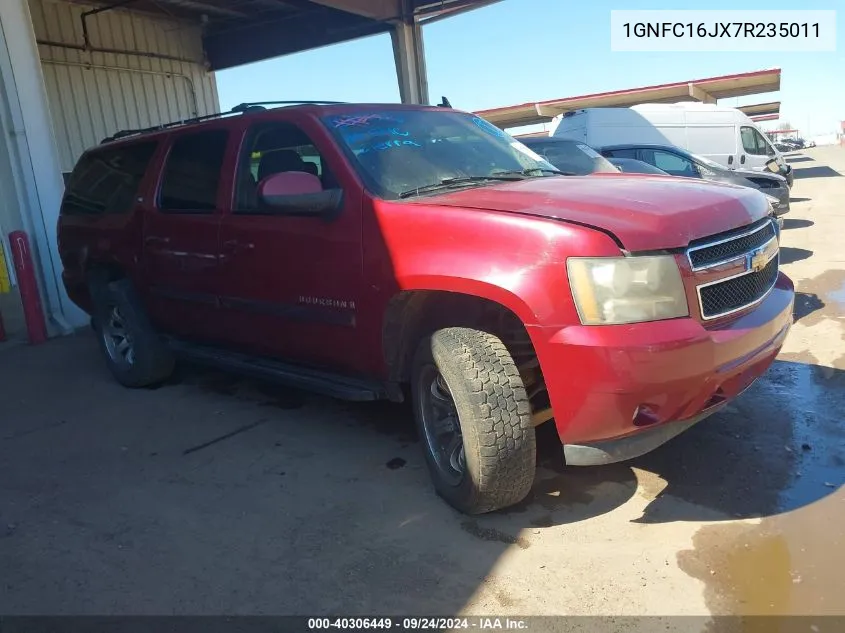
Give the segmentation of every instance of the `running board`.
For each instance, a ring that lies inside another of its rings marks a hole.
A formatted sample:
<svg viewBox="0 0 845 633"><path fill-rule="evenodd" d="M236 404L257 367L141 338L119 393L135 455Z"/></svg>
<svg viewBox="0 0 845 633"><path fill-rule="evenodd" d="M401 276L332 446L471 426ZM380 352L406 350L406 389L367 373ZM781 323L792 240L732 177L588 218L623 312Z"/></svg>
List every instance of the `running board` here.
<svg viewBox="0 0 845 633"><path fill-rule="evenodd" d="M387 398L387 391L381 383L346 376L299 366L272 359L252 356L169 338L166 343L176 356L205 365L231 372L246 375L348 401L373 401Z"/></svg>

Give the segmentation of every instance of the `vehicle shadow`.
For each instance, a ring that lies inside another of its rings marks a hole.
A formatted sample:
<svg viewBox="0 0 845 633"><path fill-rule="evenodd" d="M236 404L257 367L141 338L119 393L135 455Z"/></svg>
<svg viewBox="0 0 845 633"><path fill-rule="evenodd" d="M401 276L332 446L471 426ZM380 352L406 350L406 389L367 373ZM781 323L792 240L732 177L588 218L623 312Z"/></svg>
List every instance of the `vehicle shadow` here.
<svg viewBox="0 0 845 633"><path fill-rule="evenodd" d="M756 518L796 509L824 498L845 482L841 466L845 447L837 423L842 406L845 371L790 361L776 361L765 376L724 411L684 433L659 449L635 461L635 466L658 474L667 484L648 506L638 522L659 523L668 521L713 519L706 510L712 510L727 519Z"/></svg>
<svg viewBox="0 0 845 633"><path fill-rule="evenodd" d="M782 229L787 230L801 228L807 228L812 226L816 223L810 220L800 219L784 219L783 225ZM792 202L800 201L802 199L793 199Z"/></svg>
<svg viewBox="0 0 845 633"><path fill-rule="evenodd" d="M795 179L814 178L841 177L842 175L837 171L827 166L819 166L817 167L796 168L793 170Z"/></svg>
<svg viewBox="0 0 845 633"><path fill-rule="evenodd" d="M517 505L498 512L472 517L458 515L461 530L479 539L518 545L520 531L583 522L610 513L629 502L637 493L651 499L638 522L650 523L683 520L727 520L765 516L814 502L832 491L822 485L790 495L800 468L806 480L824 469L825 453L840 450L820 437L826 430L808 420L805 409L836 420L837 397L827 398L824 393L845 386L845 372L834 370L820 378L816 366L779 360L743 395L724 409L652 452L628 462L596 467L566 467L553 421L537 428L538 457L535 481L529 496ZM233 376L197 366L182 366L174 384L193 385L203 390L284 410L319 407L337 413L324 419L326 438L336 434L333 426L358 427L357 433L381 435L396 448L383 462L384 471L401 469L412 463L425 470L410 403L344 403L247 378ZM796 294L795 321L824 307L824 303L814 295ZM428 490L427 477L423 476L422 485ZM829 481L833 474L823 473Z"/></svg>
<svg viewBox="0 0 845 633"><path fill-rule="evenodd" d="M790 197L790 203L797 203L809 201L811 200L811 198L801 197ZM808 220L795 220L785 219L784 224L792 222L807 222L811 223L808 226L813 224L813 222Z"/></svg>
<svg viewBox="0 0 845 633"><path fill-rule="evenodd" d="M628 463L592 468L564 467L552 425L538 428L538 470L530 498L505 511L470 518L454 511L433 493L408 404L347 403L183 364L173 381L156 390L124 390L108 375L90 332L0 356L0 382L16 395L4 404L4 422L16 420L15 436L0 443L5 500L0 555L8 582L0 599L2 612L57 614L84 600L85 613L274 614L459 613L478 592L485 592L484 607L497 611L517 604L493 571L508 551L541 557L540 548L574 533L546 532L557 526L578 524L577 538L590 540L594 524L616 533L630 522L716 521L770 514L812 503L842 483L842 435L837 427L845 386L841 371L823 375L804 363L779 362L734 404L648 455Z"/></svg>
<svg viewBox="0 0 845 633"><path fill-rule="evenodd" d="M786 155L785 159L787 163L812 162L816 160L808 156L802 155L798 155Z"/></svg>
<svg viewBox="0 0 845 633"><path fill-rule="evenodd" d="M540 461L532 495L517 507L470 519L478 529L517 534L517 529L572 524L612 512L636 497L649 500L636 522L715 521L762 517L803 507L829 495L845 480L840 466L845 458L845 446L835 425L845 392L845 372L791 361L778 361L743 395L724 409L652 452L631 461L603 467L564 467L561 461ZM839 395L832 399L827 392L839 389Z"/></svg>
<svg viewBox="0 0 845 633"><path fill-rule="evenodd" d="M693 507L666 503L667 498L674 497L696 506L712 509L735 518L759 517L795 509L812 503L828 495L845 482L842 467L845 448L838 422L845 392L845 371L787 360L777 360L763 377L725 410L655 451L634 461L633 466L659 474L668 484L647 509L642 520L648 523L682 518L700 519L702 513Z"/></svg>
<svg viewBox="0 0 845 633"><path fill-rule="evenodd" d="M794 247L788 247L780 246L780 264L787 264L806 259L813 255L813 251L806 249Z"/></svg>
<svg viewBox="0 0 845 633"><path fill-rule="evenodd" d="M794 323L819 310L823 310L826 304L816 293L796 292L794 306Z"/></svg>

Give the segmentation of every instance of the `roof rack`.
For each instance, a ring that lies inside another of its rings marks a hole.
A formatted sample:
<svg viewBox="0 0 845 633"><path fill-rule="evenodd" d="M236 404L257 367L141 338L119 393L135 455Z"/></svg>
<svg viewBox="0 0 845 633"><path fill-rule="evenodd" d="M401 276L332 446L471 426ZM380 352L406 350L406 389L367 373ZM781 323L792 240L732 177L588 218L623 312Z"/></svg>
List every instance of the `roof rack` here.
<svg viewBox="0 0 845 633"><path fill-rule="evenodd" d="M333 105L345 103L336 101L266 101L262 102L248 102L239 104L228 111L178 120L145 128L121 130L102 140L101 144L131 136L144 134L163 130L174 127L196 123L212 119L238 114L245 114L258 111L265 111L268 106L322 105Z"/></svg>

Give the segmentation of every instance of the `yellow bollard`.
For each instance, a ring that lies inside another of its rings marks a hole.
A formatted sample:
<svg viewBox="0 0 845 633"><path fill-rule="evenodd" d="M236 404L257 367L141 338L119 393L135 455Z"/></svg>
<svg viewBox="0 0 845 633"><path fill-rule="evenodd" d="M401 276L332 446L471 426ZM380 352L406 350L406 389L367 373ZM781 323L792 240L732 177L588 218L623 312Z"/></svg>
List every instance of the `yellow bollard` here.
<svg viewBox="0 0 845 633"><path fill-rule="evenodd" d="M2 242L0 242L0 294L11 292L11 280L4 251Z"/></svg>

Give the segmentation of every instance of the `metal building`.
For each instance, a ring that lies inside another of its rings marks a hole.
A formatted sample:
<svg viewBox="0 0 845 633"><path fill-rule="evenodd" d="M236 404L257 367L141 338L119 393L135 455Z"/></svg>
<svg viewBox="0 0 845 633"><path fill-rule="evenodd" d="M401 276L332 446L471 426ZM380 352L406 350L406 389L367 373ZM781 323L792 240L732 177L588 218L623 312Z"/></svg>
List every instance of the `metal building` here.
<svg viewBox="0 0 845 633"><path fill-rule="evenodd" d="M8 234L23 229L31 238L43 306L51 335L86 324L87 317L68 300L61 285L55 230L66 175L81 152L120 129L144 127L219 111L213 71L379 33L391 33L402 101L428 103L422 35L423 24L486 4L496 0L0 0L0 243L8 260ZM6 318L8 330L20 329L20 305L14 293L2 294L5 284L0 282L0 313ZM0 265L0 281L11 264Z"/></svg>

